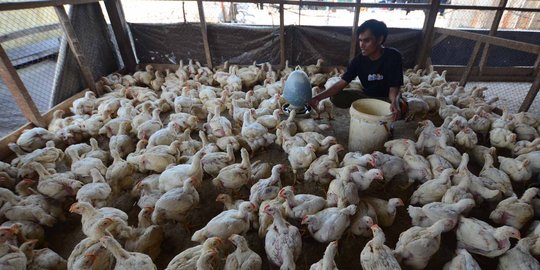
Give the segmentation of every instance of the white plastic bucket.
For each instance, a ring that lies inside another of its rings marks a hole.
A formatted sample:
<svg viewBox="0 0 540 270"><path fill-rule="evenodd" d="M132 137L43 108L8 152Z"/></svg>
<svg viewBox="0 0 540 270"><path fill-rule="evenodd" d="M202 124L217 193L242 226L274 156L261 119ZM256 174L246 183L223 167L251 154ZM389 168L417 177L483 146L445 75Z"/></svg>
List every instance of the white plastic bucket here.
<svg viewBox="0 0 540 270"><path fill-rule="evenodd" d="M390 109L390 103L376 99L360 99L354 102L353 102L350 108L350 122L349 141L348 145L349 151L358 151L364 154L383 149L384 143L388 140L390 133L390 126L392 119L392 115Z"/></svg>

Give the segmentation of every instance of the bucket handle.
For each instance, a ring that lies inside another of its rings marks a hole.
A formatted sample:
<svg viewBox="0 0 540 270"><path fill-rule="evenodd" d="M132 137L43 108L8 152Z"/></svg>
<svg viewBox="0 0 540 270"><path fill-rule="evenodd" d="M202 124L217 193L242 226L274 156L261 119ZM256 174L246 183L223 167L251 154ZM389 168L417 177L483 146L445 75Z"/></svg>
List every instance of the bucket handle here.
<svg viewBox="0 0 540 270"><path fill-rule="evenodd" d="M392 126L388 127L388 122L386 121L379 121L379 125L382 125L387 133L389 137L392 137Z"/></svg>

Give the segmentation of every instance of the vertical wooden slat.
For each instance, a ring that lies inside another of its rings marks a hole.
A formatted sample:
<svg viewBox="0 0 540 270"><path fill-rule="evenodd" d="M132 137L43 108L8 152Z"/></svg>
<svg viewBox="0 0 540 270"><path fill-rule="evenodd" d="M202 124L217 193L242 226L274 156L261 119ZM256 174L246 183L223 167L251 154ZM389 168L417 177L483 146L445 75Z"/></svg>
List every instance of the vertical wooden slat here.
<svg viewBox="0 0 540 270"><path fill-rule="evenodd" d="M205 19L203 3L202 0L197 0L199 14L200 20L201 33L203 38L203 42L206 59L207 65L210 69L211 68L213 67L212 63L212 59L209 46L207 31L207 27Z"/></svg>
<svg viewBox="0 0 540 270"><path fill-rule="evenodd" d="M120 53L126 69L129 72L134 72L136 65L136 61L129 37L127 25L124 14L122 6L120 0L105 0L104 3L113 29Z"/></svg>
<svg viewBox="0 0 540 270"><path fill-rule="evenodd" d="M528 111L533 102L537 95L540 90L540 73L539 71L536 75L534 82L533 82L529 91L522 104L519 109L519 112Z"/></svg>
<svg viewBox="0 0 540 270"><path fill-rule="evenodd" d="M498 27L502 18L503 13L505 9L499 9L501 10L497 10L493 21L490 29L489 34L491 36L495 36L498 30ZM482 75L486 65L490 45L486 44L482 53L479 64L479 75ZM508 0L501 0L499 4L499 7L504 8L507 4Z"/></svg>
<svg viewBox="0 0 540 270"><path fill-rule="evenodd" d="M434 27L437 16L438 11L440 4L440 0L430 0L430 7L425 18L422 33L422 41L417 60L417 64L421 67L425 67L427 58L431 55L432 48L432 44L434 32Z"/></svg>
<svg viewBox="0 0 540 270"><path fill-rule="evenodd" d="M361 3L361 0L356 0L357 5L355 6L354 11L355 12L353 22L351 38L350 51L349 56L349 60L351 60L355 57L356 53L357 43L358 39L358 35L357 31L359 19L360 8L359 4Z"/></svg>
<svg viewBox="0 0 540 270"><path fill-rule="evenodd" d="M83 79L87 87L88 88L99 96L101 94L101 90L97 89L95 85L94 78L92 72L88 66L79 41L76 36L75 31L63 6L54 6L55 10L58 17L61 25L66 35L67 40L72 52L73 53L81 71Z"/></svg>
<svg viewBox="0 0 540 270"><path fill-rule="evenodd" d="M44 127L46 126L45 122L36 106L28 92L22 81L18 75L16 70L11 63L6 53L0 44L0 76L7 87L13 96L18 106L21 110L24 116L32 123L37 126Z"/></svg>
<svg viewBox="0 0 540 270"><path fill-rule="evenodd" d="M285 43L284 24L284 4L280 3L279 7L280 19L280 63L281 69L284 69L285 67L286 58Z"/></svg>
<svg viewBox="0 0 540 270"><path fill-rule="evenodd" d="M483 43L479 41L477 41L470 56L468 63L462 76L460 80L460 84L461 86L465 86L469 78L475 62L476 62L477 57L480 50L483 45Z"/></svg>

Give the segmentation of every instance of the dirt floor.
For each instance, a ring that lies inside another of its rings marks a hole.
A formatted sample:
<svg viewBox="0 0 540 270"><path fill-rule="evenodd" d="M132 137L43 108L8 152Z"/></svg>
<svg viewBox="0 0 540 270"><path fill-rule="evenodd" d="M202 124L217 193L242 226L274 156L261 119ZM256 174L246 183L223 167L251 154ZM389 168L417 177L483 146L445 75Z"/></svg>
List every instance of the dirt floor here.
<svg viewBox="0 0 540 270"><path fill-rule="evenodd" d="M47 232L47 240L50 248L58 252L63 258L68 258L73 248L84 236L81 231L79 215L71 214L66 222L57 225ZM170 224L165 226L166 238L162 245L162 251L156 262L158 269L164 269L172 258L183 250L197 244L190 241L191 235L185 231L180 224ZM211 184L209 176L205 176L205 180L200 192L201 202L198 208L193 211L190 218L191 222L195 227L191 233L203 227L210 219L218 214L224 207L215 201L216 196L219 192ZM345 234L339 242L339 248L336 260L339 269L361 269L359 255L364 246L370 239L359 237L347 237ZM303 240L303 248L301 256L297 261L297 269L309 269L311 264L321 259L327 244L319 243L307 235ZM426 269L442 269L443 265L453 257L456 245L455 233L451 231L442 235L441 248L432 258ZM405 207L400 207L394 225L383 229L386 235L386 243L391 249L395 247L399 234L411 226L409 217ZM322 120L322 122L332 124L333 130L327 134L336 136L340 144L347 145L349 129L349 110L337 109L337 117L334 121ZM400 197L407 204L408 200L414 189L414 185L403 191L399 185L391 183L385 187L375 187L364 194L386 199L393 197ZM276 144L268 149L258 153L252 161L259 160L273 164L282 163L288 165L287 156ZM264 251L264 240L258 237L256 230L251 230L246 235L251 248L263 258L263 269L279 269L269 264ZM135 203L135 199L127 193L117 200L117 207L129 213L131 224L136 225L136 217L139 210ZM414 132L417 126L416 122L399 122L395 124L394 138L415 138ZM297 193L311 193L324 196L324 188L313 184L300 182L296 187ZM474 256L483 269L495 269L497 260ZM488 220L486 208L493 209L494 205L484 205L473 210L472 216ZM288 171L282 178L283 186L292 184L292 172ZM246 187L242 192L243 199L247 199L249 192ZM232 251L234 247L230 244L225 249ZM297 222L292 224L301 227ZM440 124L440 120L435 123Z"/></svg>

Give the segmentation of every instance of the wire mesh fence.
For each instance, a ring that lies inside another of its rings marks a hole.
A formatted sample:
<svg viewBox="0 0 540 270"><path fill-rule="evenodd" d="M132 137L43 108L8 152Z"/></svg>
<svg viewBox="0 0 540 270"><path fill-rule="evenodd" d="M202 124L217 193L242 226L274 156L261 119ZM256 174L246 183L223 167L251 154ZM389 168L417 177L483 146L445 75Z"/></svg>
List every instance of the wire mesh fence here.
<svg viewBox="0 0 540 270"><path fill-rule="evenodd" d="M6 11L0 12L0 43L8 56L11 62L40 112L44 114L50 107L50 101L59 48L63 34L56 13L52 7L22 10ZM3 109L0 113L1 125L0 136L3 136L21 126L27 122L6 86L2 81L0 85L0 105Z"/></svg>

